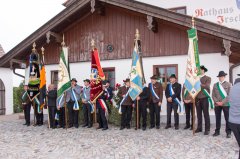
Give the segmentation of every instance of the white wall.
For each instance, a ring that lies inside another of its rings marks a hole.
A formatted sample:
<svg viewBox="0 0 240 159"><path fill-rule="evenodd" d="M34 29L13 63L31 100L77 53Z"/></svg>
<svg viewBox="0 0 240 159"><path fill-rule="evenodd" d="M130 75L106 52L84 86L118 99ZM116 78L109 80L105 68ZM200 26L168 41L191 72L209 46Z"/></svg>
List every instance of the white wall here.
<svg viewBox="0 0 240 159"><path fill-rule="evenodd" d="M186 64L186 60L187 56L185 55L181 55L183 56L177 56L155 57L145 58L143 59L144 71L147 83L151 82L150 81L150 78L153 74L153 65L177 64L178 64L178 75L179 83L183 84L185 79ZM219 53L214 53L216 54L201 54L200 57L200 62L208 68L209 72L206 74L213 78L212 79L212 87L214 83L218 80L216 76L217 76L219 71L222 70L229 74L229 60L227 56L223 56ZM122 60L115 60L101 61L102 68L107 67L115 67L115 71L116 83L118 83L122 84L122 80L126 78L128 76L130 69L131 63L131 59L126 59ZM90 71L91 67L90 62L82 62L80 63L74 63L70 64L70 69L71 77L73 77L77 78L79 84L83 86L83 79L91 77L90 76ZM51 70L58 70L57 65L48 65L47 67L46 65L47 80L47 84L49 84L51 80ZM162 114L166 114L166 105L165 96L164 99L163 105ZM226 80L229 80L228 76Z"/></svg>
<svg viewBox="0 0 240 159"><path fill-rule="evenodd" d="M8 68L1 68L0 66L0 78L3 82L5 86L5 103L6 111L6 115L13 114L13 75L12 70L11 70Z"/></svg>

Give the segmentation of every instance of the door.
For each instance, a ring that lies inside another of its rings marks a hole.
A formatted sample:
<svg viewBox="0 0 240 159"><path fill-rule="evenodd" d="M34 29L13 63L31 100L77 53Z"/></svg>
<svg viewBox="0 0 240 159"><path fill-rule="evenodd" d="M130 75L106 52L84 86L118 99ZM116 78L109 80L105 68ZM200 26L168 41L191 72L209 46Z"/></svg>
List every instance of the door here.
<svg viewBox="0 0 240 159"><path fill-rule="evenodd" d="M5 115L5 88L4 84L0 78L0 115Z"/></svg>

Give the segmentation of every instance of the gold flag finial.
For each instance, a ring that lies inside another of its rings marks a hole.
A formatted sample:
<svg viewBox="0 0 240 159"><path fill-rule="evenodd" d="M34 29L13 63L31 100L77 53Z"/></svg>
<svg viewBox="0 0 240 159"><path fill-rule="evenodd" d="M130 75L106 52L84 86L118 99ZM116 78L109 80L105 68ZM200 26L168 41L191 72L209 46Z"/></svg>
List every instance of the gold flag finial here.
<svg viewBox="0 0 240 159"><path fill-rule="evenodd" d="M195 20L193 15L192 18L192 28L195 28Z"/></svg>
<svg viewBox="0 0 240 159"><path fill-rule="evenodd" d="M44 47L41 48L42 54L43 55L44 55L44 51L45 51Z"/></svg>
<svg viewBox="0 0 240 159"><path fill-rule="evenodd" d="M95 42L93 38L91 41L91 46L94 51L95 46Z"/></svg>
<svg viewBox="0 0 240 159"><path fill-rule="evenodd" d="M62 40L63 40L61 44L62 46L66 46L65 45L64 33L63 36Z"/></svg>
<svg viewBox="0 0 240 159"><path fill-rule="evenodd" d="M138 29L136 29L135 37L137 41L138 40L140 39L140 34Z"/></svg>
<svg viewBox="0 0 240 159"><path fill-rule="evenodd" d="M32 46L33 46L33 47L32 51L35 52L36 52L36 43L34 42Z"/></svg>

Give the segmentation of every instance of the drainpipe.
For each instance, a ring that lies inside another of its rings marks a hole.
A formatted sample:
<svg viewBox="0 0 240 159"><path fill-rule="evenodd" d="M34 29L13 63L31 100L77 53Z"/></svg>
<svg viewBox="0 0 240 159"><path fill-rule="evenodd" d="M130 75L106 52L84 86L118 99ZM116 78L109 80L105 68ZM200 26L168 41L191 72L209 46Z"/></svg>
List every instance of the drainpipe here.
<svg viewBox="0 0 240 159"><path fill-rule="evenodd" d="M18 76L24 79L25 79L25 76L24 76L20 74L16 73L16 68L13 68L13 73Z"/></svg>
<svg viewBox="0 0 240 159"><path fill-rule="evenodd" d="M233 69L239 66L240 66L240 63L239 63L232 65L229 70L229 72L230 82L233 83Z"/></svg>

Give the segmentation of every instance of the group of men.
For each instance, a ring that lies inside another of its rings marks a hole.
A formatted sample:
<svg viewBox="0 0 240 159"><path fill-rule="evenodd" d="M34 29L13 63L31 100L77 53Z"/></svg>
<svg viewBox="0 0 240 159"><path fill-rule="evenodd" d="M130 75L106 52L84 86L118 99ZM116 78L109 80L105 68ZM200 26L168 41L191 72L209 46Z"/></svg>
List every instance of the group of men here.
<svg viewBox="0 0 240 159"><path fill-rule="evenodd" d="M201 90L194 100L190 95L187 90L178 83L176 75L172 74L169 78L169 82L166 87L165 91L165 95L167 102L167 121L165 129L171 128L171 113L174 112L174 126L177 131L179 128L179 111L181 111L181 98L183 100L186 116L186 125L184 129L193 129L193 118L191 117L193 113L193 104L195 100L198 123L195 133L203 132L202 123L202 112L205 120L205 128L204 135L209 135L210 131L210 120L209 111L211 100L213 101L216 119L216 128L213 136L217 136L220 134L221 120L221 113L224 112L226 123L226 129L227 137L231 138L231 130L228 123L229 113L229 103L228 96L231 86L229 82L225 81L225 76L227 75L224 71L220 71L217 77L219 78L219 82L215 83L212 90L212 98L210 95L210 90L211 78L204 74L208 71L206 67L201 66ZM159 129L160 127L160 115L163 97L163 88L156 75L153 75L150 82L147 87L144 85L142 93L133 102L129 95L130 79L123 80L124 86L119 88L117 95L120 99L119 107L121 115L121 125L120 130L126 129L130 129L133 109L138 105L138 123L137 128L142 128L142 130L146 130L147 124L147 107L149 107L150 113L150 129L154 128ZM84 88L77 85L77 81L74 77L71 81L71 88L66 93L66 108L56 103L57 96L57 92L52 84L49 86L47 96L50 124L51 129L56 127L56 114L59 115L59 119L58 126L64 128L68 125L68 128L74 127L78 129L79 125L78 121L79 119L79 109L76 109L76 106L80 100L83 106L84 120L82 127L92 128L93 122L93 116L94 106L90 99L90 80L88 79L84 80ZM96 108L98 116L97 117L99 125L98 129L108 130L108 115L109 108L104 106L113 99L113 88L110 87L109 81L103 81L103 92L96 101ZM30 117L31 101L27 98L23 102L24 114L25 112L26 125L30 126ZM43 124L43 115L39 115L39 113L35 112L39 117L36 118L39 126ZM27 91L27 86L24 86L25 91ZM65 120L67 115L68 119L66 123Z"/></svg>

